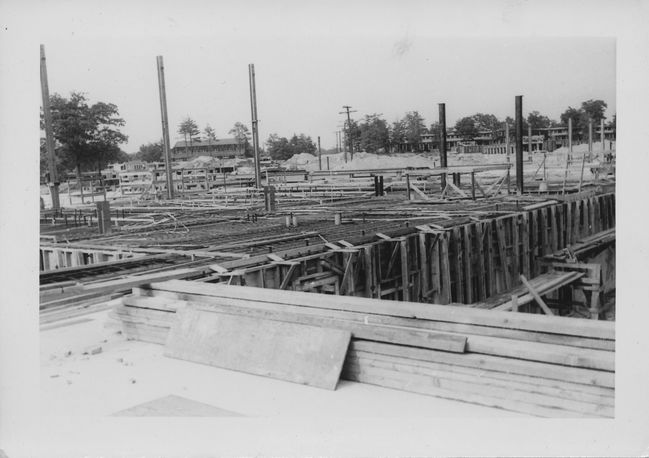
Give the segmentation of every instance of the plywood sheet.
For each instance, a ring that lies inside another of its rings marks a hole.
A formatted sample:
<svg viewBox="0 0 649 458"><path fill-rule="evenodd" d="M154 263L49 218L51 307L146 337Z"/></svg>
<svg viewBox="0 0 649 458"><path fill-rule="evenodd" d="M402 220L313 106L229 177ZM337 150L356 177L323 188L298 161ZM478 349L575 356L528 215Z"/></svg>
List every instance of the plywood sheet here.
<svg viewBox="0 0 649 458"><path fill-rule="evenodd" d="M165 347L166 356L293 382L333 390L338 382L352 333L347 331L220 313L193 304L177 311L177 319L172 325Z"/></svg>

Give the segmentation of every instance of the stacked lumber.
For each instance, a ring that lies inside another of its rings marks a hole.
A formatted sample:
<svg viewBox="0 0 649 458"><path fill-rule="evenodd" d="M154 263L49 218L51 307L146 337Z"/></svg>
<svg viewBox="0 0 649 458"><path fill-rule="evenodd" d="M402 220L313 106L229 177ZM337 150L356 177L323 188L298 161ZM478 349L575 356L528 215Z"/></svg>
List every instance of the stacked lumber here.
<svg viewBox="0 0 649 458"><path fill-rule="evenodd" d="M178 308L199 304L221 313L351 331L352 339L342 373L343 378L350 380L546 417L614 417L614 364L615 334L614 323L610 322L498 311L342 296L316 295L309 293L203 283L178 280L171 280L135 288L132 295L124 297L122 305L114 309L113 314L121 320L128 338L164 343Z"/></svg>

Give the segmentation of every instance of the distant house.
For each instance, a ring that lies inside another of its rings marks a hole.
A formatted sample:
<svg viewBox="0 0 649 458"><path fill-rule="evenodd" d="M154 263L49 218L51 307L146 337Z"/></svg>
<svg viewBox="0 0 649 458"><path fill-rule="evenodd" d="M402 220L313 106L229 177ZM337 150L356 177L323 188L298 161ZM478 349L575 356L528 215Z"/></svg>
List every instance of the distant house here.
<svg viewBox="0 0 649 458"><path fill-rule="evenodd" d="M197 139L190 142L180 141L176 142L172 149L172 160L186 160L202 156L208 156L216 158L232 158L243 157L244 153L244 145L238 143L237 139L232 138L212 140L206 139L201 140Z"/></svg>

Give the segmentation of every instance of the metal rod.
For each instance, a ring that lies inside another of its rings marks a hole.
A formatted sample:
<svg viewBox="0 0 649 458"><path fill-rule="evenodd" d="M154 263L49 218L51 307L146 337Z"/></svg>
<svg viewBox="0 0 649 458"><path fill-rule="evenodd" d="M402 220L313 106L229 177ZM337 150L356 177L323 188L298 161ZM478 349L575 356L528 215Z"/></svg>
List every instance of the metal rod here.
<svg viewBox="0 0 649 458"><path fill-rule="evenodd" d="M322 166L321 153L321 149L320 136L317 137L318 143L318 158L319 170L322 171Z"/></svg>
<svg viewBox="0 0 649 458"><path fill-rule="evenodd" d="M439 116L440 136L439 142L440 154L440 168L448 168L447 159L446 129L445 103L438 103L439 112ZM441 186L444 190L446 186L446 174L441 174Z"/></svg>
<svg viewBox="0 0 649 458"><path fill-rule="evenodd" d="M520 196L524 190L523 167L523 159L522 130L523 126L522 107L522 96L515 96L515 113L516 157L516 180L517 192Z"/></svg>
<svg viewBox="0 0 649 458"><path fill-rule="evenodd" d="M252 135L254 156L255 174L255 179L256 189L261 187L260 160L259 155L258 118L257 113L256 90L254 64L249 64L249 72L250 94L251 105L252 123Z"/></svg>
<svg viewBox="0 0 649 458"><path fill-rule="evenodd" d="M48 182L52 203L52 209L56 210L60 209L59 190L59 182L56 168L55 149L52 121L47 72L45 52L44 45L40 44L40 67L41 89L42 94L44 119L46 138L46 146L48 161L49 178Z"/></svg>
<svg viewBox="0 0 649 458"><path fill-rule="evenodd" d="M167 198L171 200L174 198L174 194L172 176L172 168L170 148L169 129L167 108L163 58L163 56L157 56L157 64L161 112L161 116L163 135L163 148L166 171L166 176Z"/></svg>

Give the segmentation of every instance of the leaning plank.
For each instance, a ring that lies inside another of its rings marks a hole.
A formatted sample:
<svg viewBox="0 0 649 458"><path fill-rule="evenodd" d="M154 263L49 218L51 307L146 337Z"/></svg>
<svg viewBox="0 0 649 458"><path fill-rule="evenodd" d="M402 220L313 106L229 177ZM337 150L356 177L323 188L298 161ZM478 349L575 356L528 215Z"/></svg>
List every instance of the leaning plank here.
<svg viewBox="0 0 649 458"><path fill-rule="evenodd" d="M433 304L426 304L395 301L379 301L372 299L351 296L329 297L325 295L315 296L311 293L293 292L216 284L208 284L177 280L170 280L165 282L152 284L151 289L182 292L210 296L229 297L267 302L277 302L287 304L327 309L352 311L366 313L459 323L476 324L511 329L520 329L541 332L607 339L615 339L615 328L613 322L599 321L574 318L568 319L560 317L525 314L514 315L510 313L475 309L464 307L450 307Z"/></svg>
<svg viewBox="0 0 649 458"><path fill-rule="evenodd" d="M189 306L177 312L178 319L172 327L165 345L165 355L171 357L215 366L332 390L336 387L350 340L351 334L347 331L217 313Z"/></svg>

